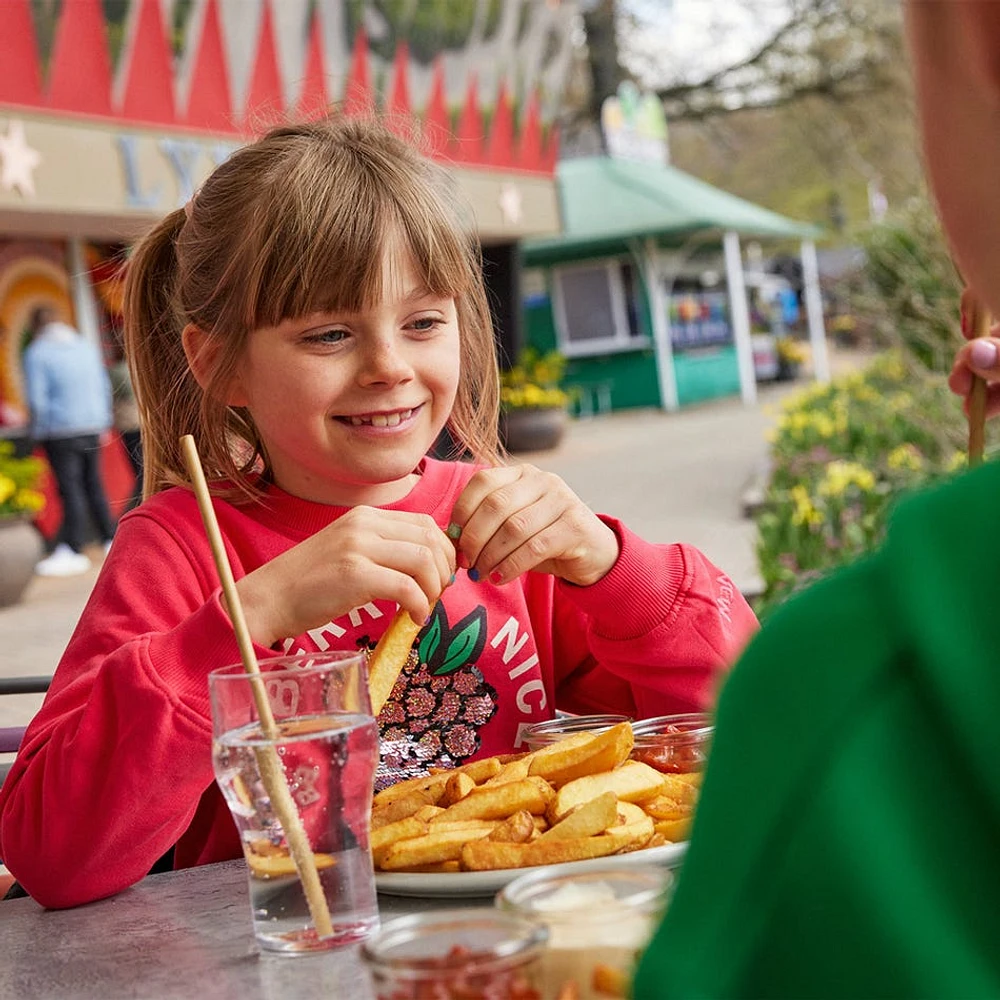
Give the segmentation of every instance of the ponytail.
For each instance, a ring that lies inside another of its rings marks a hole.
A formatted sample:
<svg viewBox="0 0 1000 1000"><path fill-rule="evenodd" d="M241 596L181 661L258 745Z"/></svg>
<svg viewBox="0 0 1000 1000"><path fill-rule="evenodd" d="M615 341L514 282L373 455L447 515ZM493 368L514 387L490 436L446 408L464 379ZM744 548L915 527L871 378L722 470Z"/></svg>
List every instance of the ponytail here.
<svg viewBox="0 0 1000 1000"><path fill-rule="evenodd" d="M246 475L257 468L264 451L259 436L248 410L228 406L222 401L242 344L241 337L226 340L206 392L191 372L181 337L186 324L195 320L185 308L177 289L181 271L176 245L189 219L182 208L169 214L136 245L127 269L124 304L126 352L140 417L144 463L143 498L189 481L179 439L188 433L194 437L208 482L227 481L231 487L220 492L252 498L259 494Z"/></svg>
<svg viewBox="0 0 1000 1000"><path fill-rule="evenodd" d="M184 211L179 209L166 216L135 248L127 266L124 302L124 339L129 368L139 410L142 433L144 466L143 498L186 480L179 441L182 434L197 432L202 391L189 368L181 337L185 322L177 303L175 294L178 272L176 241L186 220Z"/></svg>

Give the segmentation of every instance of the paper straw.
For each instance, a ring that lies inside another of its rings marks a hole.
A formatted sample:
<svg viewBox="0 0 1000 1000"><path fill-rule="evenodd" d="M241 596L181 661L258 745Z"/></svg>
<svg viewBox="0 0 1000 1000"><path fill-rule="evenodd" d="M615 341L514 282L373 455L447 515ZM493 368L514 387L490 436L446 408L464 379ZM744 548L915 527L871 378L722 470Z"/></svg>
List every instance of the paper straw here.
<svg viewBox="0 0 1000 1000"><path fill-rule="evenodd" d="M266 739L275 741L279 734L265 689L214 510L195 441L191 435L184 435L180 442L189 474L222 587L229 616L233 624L244 669L253 679L251 685L261 727ZM278 756L273 746L255 748L262 781L286 836L292 859L303 887L315 930L319 938L333 936L333 927L312 851Z"/></svg>

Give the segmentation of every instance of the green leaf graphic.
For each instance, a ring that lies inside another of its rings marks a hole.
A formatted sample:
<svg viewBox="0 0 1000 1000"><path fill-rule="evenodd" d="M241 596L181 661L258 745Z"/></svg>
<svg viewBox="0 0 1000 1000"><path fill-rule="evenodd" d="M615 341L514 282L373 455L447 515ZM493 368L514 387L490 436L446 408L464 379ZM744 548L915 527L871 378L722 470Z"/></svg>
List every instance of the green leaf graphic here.
<svg viewBox="0 0 1000 1000"><path fill-rule="evenodd" d="M461 629L449 643L444 659L440 667L433 672L435 676L445 675L459 668L469 659L478 642L482 626L482 619L476 615L465 627Z"/></svg>
<svg viewBox="0 0 1000 1000"><path fill-rule="evenodd" d="M433 655L441 641L442 629L441 616L436 608L432 620L418 648L419 663L429 664Z"/></svg>

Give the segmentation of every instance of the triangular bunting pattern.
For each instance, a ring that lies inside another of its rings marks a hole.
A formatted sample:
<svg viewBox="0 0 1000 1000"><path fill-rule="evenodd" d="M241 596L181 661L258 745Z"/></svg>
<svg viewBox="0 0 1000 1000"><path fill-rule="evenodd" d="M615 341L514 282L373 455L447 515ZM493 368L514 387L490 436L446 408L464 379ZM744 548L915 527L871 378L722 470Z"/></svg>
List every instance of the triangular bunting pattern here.
<svg viewBox="0 0 1000 1000"><path fill-rule="evenodd" d="M204 21L199 40L199 46L191 82L190 94L184 119L186 124L211 130L230 132L234 130L234 126L227 67L222 41L219 15L215 0L207 0L204 12Z"/></svg>
<svg viewBox="0 0 1000 1000"><path fill-rule="evenodd" d="M3 40L3 56L0 60L0 103L37 105L42 103L41 75L35 34L28 0L3 0L0 4L0 36Z"/></svg>
<svg viewBox="0 0 1000 1000"><path fill-rule="evenodd" d="M277 122L283 111L281 79L275 43L272 13L269 0L264 0L256 58L250 81L243 118L255 131L263 131Z"/></svg>
<svg viewBox="0 0 1000 1000"><path fill-rule="evenodd" d="M120 112L127 119L172 125L176 120L174 96L174 81L172 61L161 6L161 0L132 0L139 5L138 21L130 49L124 56L128 61L127 74Z"/></svg>
<svg viewBox="0 0 1000 1000"><path fill-rule="evenodd" d="M101 115L111 115L111 68L107 45L104 20L100 0L71 0L63 3L55 34L49 75L48 104L54 109Z"/></svg>

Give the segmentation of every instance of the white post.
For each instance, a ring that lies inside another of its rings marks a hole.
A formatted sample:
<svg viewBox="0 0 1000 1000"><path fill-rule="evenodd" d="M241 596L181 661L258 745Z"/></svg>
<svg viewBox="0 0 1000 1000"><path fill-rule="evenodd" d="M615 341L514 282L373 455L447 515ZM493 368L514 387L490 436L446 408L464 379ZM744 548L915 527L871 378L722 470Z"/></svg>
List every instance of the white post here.
<svg viewBox="0 0 1000 1000"><path fill-rule="evenodd" d="M675 372L673 362L672 346L667 305L663 292L661 271L659 265L659 250L654 239L647 239L642 255L654 343L654 354L662 409L672 412L678 410L679 404Z"/></svg>
<svg viewBox="0 0 1000 1000"><path fill-rule="evenodd" d="M741 255L739 236L735 231L727 231L724 236L724 252L730 303L730 312L738 363L742 400L745 405L755 404L757 397L756 376L754 366L749 314Z"/></svg>
<svg viewBox="0 0 1000 1000"><path fill-rule="evenodd" d="M68 240L68 257L70 277L70 288L74 309L76 324L80 334L100 348L101 344L98 309L81 239L75 237Z"/></svg>
<svg viewBox="0 0 1000 1000"><path fill-rule="evenodd" d="M801 258L803 270L804 293L813 365L814 379L825 384L830 381L830 367L824 326L822 300L819 282L818 265L815 245L813 241L803 241L801 245Z"/></svg>

